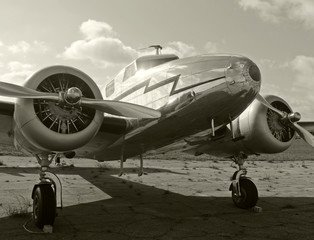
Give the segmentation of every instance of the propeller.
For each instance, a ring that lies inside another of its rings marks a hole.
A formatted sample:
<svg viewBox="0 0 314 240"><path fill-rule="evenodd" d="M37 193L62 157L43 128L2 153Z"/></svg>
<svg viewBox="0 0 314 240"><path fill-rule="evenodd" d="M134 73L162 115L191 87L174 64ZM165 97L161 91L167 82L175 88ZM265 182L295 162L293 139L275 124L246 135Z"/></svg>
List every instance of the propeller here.
<svg viewBox="0 0 314 240"><path fill-rule="evenodd" d="M139 105L123 102L107 100L86 98L82 97L82 93L80 89L76 87L71 87L65 92L53 93L36 91L36 90L21 86L16 85L10 83L0 82L0 96L13 97L17 98L38 99L42 99L65 103L72 106L81 105L101 111L109 114L121 116L125 117L138 118L158 118L162 115L159 111Z"/></svg>
<svg viewBox="0 0 314 240"><path fill-rule="evenodd" d="M82 98L81 100L81 104L88 107L104 112L114 115L115 115L134 118L158 118L162 115L161 114L160 112L153 109L134 104L124 102L108 100L101 100L86 98Z"/></svg>
<svg viewBox="0 0 314 240"><path fill-rule="evenodd" d="M49 100L58 101L59 99L58 94L55 93L41 92L25 87L24 87L17 85L4 82L0 82L0 96L10 97L21 98L40 99L45 99Z"/></svg>
<svg viewBox="0 0 314 240"><path fill-rule="evenodd" d="M257 94L256 99L259 101L265 106L275 112L282 117L285 117L285 114L281 111L272 106L264 97L259 94Z"/></svg>
<svg viewBox="0 0 314 240"><path fill-rule="evenodd" d="M301 114L297 112L293 113L287 113L279 110L271 105L264 97L259 94L257 94L256 99L260 102L265 106L276 113L281 117L281 123L287 125L296 131L303 140L313 147L314 147L314 136L309 132L305 129L296 123L301 119Z"/></svg>

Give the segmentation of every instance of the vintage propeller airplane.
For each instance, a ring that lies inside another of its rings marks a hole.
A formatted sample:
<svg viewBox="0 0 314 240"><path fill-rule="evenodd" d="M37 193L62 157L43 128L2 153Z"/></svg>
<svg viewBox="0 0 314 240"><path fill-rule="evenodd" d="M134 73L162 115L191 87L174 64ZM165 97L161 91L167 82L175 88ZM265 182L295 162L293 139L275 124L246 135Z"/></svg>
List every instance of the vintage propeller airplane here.
<svg viewBox="0 0 314 240"><path fill-rule="evenodd" d="M300 120L300 114L292 111L288 104L282 99L276 96L262 97L259 93L261 82L260 70L254 62L244 56L234 55L202 55L180 59L172 54L160 54L161 47L155 44L157 54L140 57L121 70L115 78L106 85L102 92L88 75L74 68L66 66L51 66L38 71L28 78L23 86L0 82L0 96L17 98L16 103L0 102L1 141L14 144L17 149L35 156L40 164L40 182L34 186L32 193L33 203L33 216L36 226L53 225L56 216L57 188L55 182L47 175L51 162L64 156L70 158L77 156L89 157L99 161L121 159L121 174L124 160L131 157L140 156L141 162L141 174L143 170L142 153L153 151L165 152L175 150L181 150L195 155L206 154L231 158L240 168L233 174L230 188L235 205L241 208L252 208L258 201L258 192L254 183L246 176L247 172L243 165L248 156L254 154L282 152L291 145L297 132L308 143L314 147L314 140L312 135L296 123Z"/></svg>

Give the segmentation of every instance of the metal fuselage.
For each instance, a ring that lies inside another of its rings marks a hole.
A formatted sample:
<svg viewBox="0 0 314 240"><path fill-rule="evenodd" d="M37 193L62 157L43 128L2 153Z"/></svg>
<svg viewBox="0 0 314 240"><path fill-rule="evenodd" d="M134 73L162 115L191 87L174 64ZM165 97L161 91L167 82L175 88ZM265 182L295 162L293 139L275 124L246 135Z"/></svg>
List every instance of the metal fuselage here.
<svg viewBox="0 0 314 240"><path fill-rule="evenodd" d="M260 88L261 81L259 69L251 60L243 56L231 55L201 55L199 56L173 60L151 68L143 70L139 69L135 61L122 70L113 81L109 82L103 91L103 96L108 99L128 102L145 106L162 111L162 118L154 120L148 120L128 121L131 126L127 132L114 135L103 129L89 145L96 144L98 148L91 150L96 152L92 156L99 160L109 160L119 158L123 147L125 156L130 157L171 144L179 140L202 131L227 124L241 114L254 99ZM158 58L163 58L160 54Z"/></svg>

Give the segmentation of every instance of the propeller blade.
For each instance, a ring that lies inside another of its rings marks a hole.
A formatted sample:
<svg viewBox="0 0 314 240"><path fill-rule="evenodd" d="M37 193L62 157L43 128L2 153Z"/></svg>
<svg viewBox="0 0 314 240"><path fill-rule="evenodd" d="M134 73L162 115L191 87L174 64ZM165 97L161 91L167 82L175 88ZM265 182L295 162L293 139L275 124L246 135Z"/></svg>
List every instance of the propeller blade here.
<svg viewBox="0 0 314 240"><path fill-rule="evenodd" d="M81 103L81 104L86 106L87 107L93 108L100 111L114 115L123 116L123 117L140 118L158 118L162 115L159 111L139 105L134 104L130 103L116 101L106 100L88 99L90 98L82 98Z"/></svg>
<svg viewBox="0 0 314 240"><path fill-rule="evenodd" d="M25 87L13 84L2 82L0 82L0 96L12 97L19 98L41 99L46 99L51 100L58 101L59 98L58 94L53 93L41 92Z"/></svg>
<svg viewBox="0 0 314 240"><path fill-rule="evenodd" d="M257 94L256 97L257 100L259 101L265 106L275 112L283 118L286 116L283 112L279 110L274 107L269 103L267 101L264 97L259 94Z"/></svg>
<svg viewBox="0 0 314 240"><path fill-rule="evenodd" d="M142 106L134 104L122 102L105 100L99 100L84 98L82 98L81 104L86 106L92 108L99 110L103 112L115 115L134 118L159 118L162 114L158 111ZM0 96L13 97L18 98L41 99L45 99L55 101L60 101L60 97L58 93L41 92L25 87L9 83L0 82ZM77 102L79 100L73 99Z"/></svg>
<svg viewBox="0 0 314 240"><path fill-rule="evenodd" d="M296 131L303 140L313 147L314 147L314 136L309 132L305 129L296 123L293 123L289 125L291 127Z"/></svg>

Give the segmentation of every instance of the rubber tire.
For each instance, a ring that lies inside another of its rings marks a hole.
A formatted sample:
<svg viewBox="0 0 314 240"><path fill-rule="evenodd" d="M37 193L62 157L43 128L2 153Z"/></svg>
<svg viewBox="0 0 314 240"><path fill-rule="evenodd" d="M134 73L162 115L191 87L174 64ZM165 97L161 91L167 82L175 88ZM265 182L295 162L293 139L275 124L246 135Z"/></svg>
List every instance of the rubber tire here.
<svg viewBox="0 0 314 240"><path fill-rule="evenodd" d="M240 181L240 185L241 197L236 196L235 193L234 189L232 187L232 199L235 205L240 208L242 209L246 209L254 207L256 205L258 198L258 191L254 183L249 179L245 178L241 178Z"/></svg>
<svg viewBox="0 0 314 240"><path fill-rule="evenodd" d="M43 184L37 186L34 192L33 199L33 219L37 227L41 228L42 229L44 225L49 225L53 226L55 220L56 214L56 199L54 191L51 186L50 184Z"/></svg>

